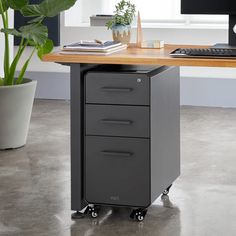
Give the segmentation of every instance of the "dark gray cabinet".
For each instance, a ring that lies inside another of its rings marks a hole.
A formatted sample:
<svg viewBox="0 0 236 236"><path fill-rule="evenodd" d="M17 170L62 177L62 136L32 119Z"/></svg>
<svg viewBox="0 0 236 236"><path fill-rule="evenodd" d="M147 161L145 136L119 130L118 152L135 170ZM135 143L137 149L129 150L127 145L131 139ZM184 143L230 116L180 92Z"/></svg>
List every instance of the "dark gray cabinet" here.
<svg viewBox="0 0 236 236"><path fill-rule="evenodd" d="M175 67L140 68L119 67L117 70L110 65L88 71L84 78L84 101L84 129L83 180L83 197L86 203L91 204L125 206L145 208L149 206L167 187L173 183L180 173L180 117L179 104L180 100L179 93L179 68Z"/></svg>

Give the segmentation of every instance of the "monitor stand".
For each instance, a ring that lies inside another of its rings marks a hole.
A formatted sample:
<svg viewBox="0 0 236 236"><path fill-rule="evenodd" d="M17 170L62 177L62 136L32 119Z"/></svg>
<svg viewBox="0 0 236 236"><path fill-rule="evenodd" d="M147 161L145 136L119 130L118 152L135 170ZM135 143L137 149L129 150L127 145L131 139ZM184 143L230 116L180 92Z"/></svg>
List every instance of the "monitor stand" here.
<svg viewBox="0 0 236 236"><path fill-rule="evenodd" d="M231 49L236 49L236 15L229 15L229 24L228 35L229 43L227 44L217 44L212 47L212 48Z"/></svg>
<svg viewBox="0 0 236 236"><path fill-rule="evenodd" d="M223 49L232 49L236 50L236 46L232 46L228 44L222 44L224 43L220 44L221 43L217 44L216 44L209 48Z"/></svg>

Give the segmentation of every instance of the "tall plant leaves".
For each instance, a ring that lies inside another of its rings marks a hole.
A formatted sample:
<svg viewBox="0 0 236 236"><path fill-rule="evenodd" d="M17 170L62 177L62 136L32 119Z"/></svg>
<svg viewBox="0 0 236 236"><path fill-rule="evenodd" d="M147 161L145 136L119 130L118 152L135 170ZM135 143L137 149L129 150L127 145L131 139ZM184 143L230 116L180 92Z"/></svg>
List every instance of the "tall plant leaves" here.
<svg viewBox="0 0 236 236"><path fill-rule="evenodd" d="M7 11L9 7L8 1L6 0L0 0L2 2L0 4L2 4L3 10L3 12ZM1 12L0 10L0 14L1 16Z"/></svg>
<svg viewBox="0 0 236 236"><path fill-rule="evenodd" d="M44 45L39 46L37 49L38 50L37 54L40 59L42 59L43 55L50 53L53 49L53 41L49 39L47 39Z"/></svg>
<svg viewBox="0 0 236 236"><path fill-rule="evenodd" d="M15 29L1 29L1 32L13 35L17 37L21 37L21 33Z"/></svg>
<svg viewBox="0 0 236 236"><path fill-rule="evenodd" d="M32 5L28 5L21 9L21 12L23 16L28 17L37 17L42 16L41 10L39 5L33 4Z"/></svg>
<svg viewBox="0 0 236 236"><path fill-rule="evenodd" d="M24 6L28 5L29 1L30 0L8 0L9 7L15 10L19 10L23 8Z"/></svg>
<svg viewBox="0 0 236 236"><path fill-rule="evenodd" d="M45 26L41 24L28 24L30 25L23 26L19 28L19 32L15 29L1 29L1 32L7 33L13 35L17 37L21 37L26 39L30 42L34 44L36 46L40 46L44 45L48 37L48 28Z"/></svg>
<svg viewBox="0 0 236 236"><path fill-rule="evenodd" d="M34 23L42 22L43 21L45 17L43 16L38 16L40 17L33 18L33 19L28 21L29 24Z"/></svg>
<svg viewBox="0 0 236 236"><path fill-rule="evenodd" d="M68 0L64 1L52 0L45 0L40 4L40 8L43 15L47 17L52 17L56 16L60 12L68 9L75 4L76 0Z"/></svg>
<svg viewBox="0 0 236 236"><path fill-rule="evenodd" d="M0 86L3 86L4 85L4 81L0 76Z"/></svg>
<svg viewBox="0 0 236 236"><path fill-rule="evenodd" d="M19 29L22 34L22 37L29 40L33 40L36 45L41 45L45 44L46 41L48 36L48 28L45 26L41 24L28 24L30 25L23 26Z"/></svg>
<svg viewBox="0 0 236 236"><path fill-rule="evenodd" d="M51 52L53 48L53 44L52 40L48 39L47 39L44 45L42 45L35 48L39 51L38 52L38 55L41 59L43 55ZM23 80L24 76L30 61L34 53L34 49L30 56L23 66L18 77L16 81L16 84L21 84Z"/></svg>
<svg viewBox="0 0 236 236"><path fill-rule="evenodd" d="M28 5L23 8L22 7L21 13L26 17L35 17L39 16L52 17L57 15L62 11L64 11L68 9L74 5L77 0L68 0L64 1L52 0L45 0L38 5L34 4L35 5Z"/></svg>
<svg viewBox="0 0 236 236"><path fill-rule="evenodd" d="M28 5L21 9L22 14L26 17L35 17L42 16L49 17L53 17L57 15L62 11L66 10L73 6L77 0L44 0L44 1L37 5L36 4L32 5Z"/></svg>
<svg viewBox="0 0 236 236"><path fill-rule="evenodd" d="M48 31L47 27L42 24L45 17L53 17L57 15L61 12L68 9L74 5L77 0L42 0L40 4L33 4L29 5L29 0L0 0L0 14L4 13L10 8L14 10L20 11L22 15L28 17L32 17L25 26L23 26L18 29L9 29L7 22L7 15L4 14L2 17L4 21L3 29L0 29L1 32L5 33L5 49L6 55L4 61L4 70L5 78L1 79L0 83L6 85L10 85L14 84L15 69L27 45L29 45L33 47L32 53L31 53L29 58L25 61L24 65L17 80L17 83L21 83L26 70L33 55L36 50L38 51L38 55L41 59L43 55L48 53L52 51L53 47L52 41L48 39ZM9 58L9 51L7 51L8 45L8 36L9 34L17 37L22 38L21 43L14 59L10 64L6 58Z"/></svg>

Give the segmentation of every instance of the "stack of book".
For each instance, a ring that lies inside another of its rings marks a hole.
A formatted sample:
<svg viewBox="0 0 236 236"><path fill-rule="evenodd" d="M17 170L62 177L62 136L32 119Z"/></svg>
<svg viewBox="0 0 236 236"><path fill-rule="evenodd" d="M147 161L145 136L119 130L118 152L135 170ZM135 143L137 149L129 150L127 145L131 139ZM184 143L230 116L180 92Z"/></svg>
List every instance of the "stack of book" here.
<svg viewBox="0 0 236 236"><path fill-rule="evenodd" d="M124 50L127 48L127 45L121 44L120 42L112 41L105 41L94 40L90 41L81 41L77 43L72 44L63 46L63 48L61 52L59 53L64 54L81 54L100 55L108 55L119 51Z"/></svg>

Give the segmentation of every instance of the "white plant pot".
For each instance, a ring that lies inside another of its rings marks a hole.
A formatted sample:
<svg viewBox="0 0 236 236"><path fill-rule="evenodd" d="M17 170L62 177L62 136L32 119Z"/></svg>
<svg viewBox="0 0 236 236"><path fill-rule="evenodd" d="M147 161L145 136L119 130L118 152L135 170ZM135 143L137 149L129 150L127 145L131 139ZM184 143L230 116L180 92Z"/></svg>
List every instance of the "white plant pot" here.
<svg viewBox="0 0 236 236"><path fill-rule="evenodd" d="M124 44L128 44L130 42L131 36L131 26L129 25L113 25L112 30L113 40L116 41L120 42Z"/></svg>
<svg viewBox="0 0 236 236"><path fill-rule="evenodd" d="M0 149L8 149L17 148L25 145L26 143L28 132L30 120L36 87L37 82L27 79L25 79L23 84L19 85L9 86L0 86Z"/></svg>

